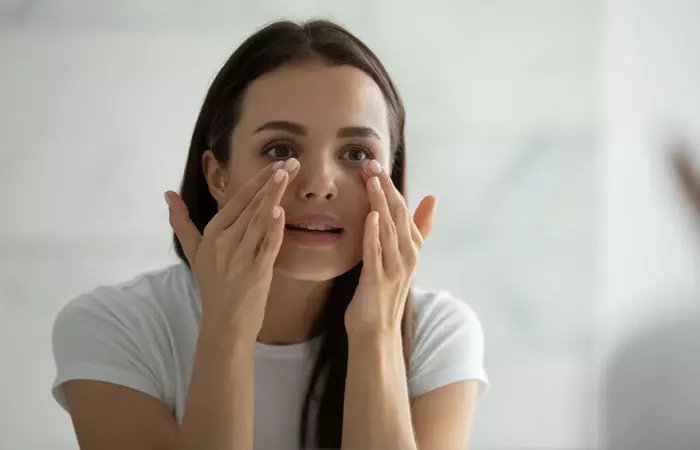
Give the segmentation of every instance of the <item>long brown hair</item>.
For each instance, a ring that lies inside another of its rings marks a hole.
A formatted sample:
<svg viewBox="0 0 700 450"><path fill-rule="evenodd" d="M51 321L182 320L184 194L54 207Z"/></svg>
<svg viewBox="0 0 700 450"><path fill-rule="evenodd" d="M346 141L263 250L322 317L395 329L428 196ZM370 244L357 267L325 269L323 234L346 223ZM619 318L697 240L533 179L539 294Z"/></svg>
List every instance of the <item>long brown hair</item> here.
<svg viewBox="0 0 700 450"><path fill-rule="evenodd" d="M220 164L225 165L229 162L230 135L241 116L241 107L246 87L258 77L283 65L311 60L319 60L329 65L348 65L361 70L371 77L382 91L388 106L392 154L392 179L397 189L405 195L405 140L404 136L405 110L397 90L386 71L374 53L356 37L339 25L322 19L299 24L288 21L280 21L267 25L245 40L228 59L212 82L204 101L192 135L187 162L179 193L189 209L191 219L201 233L217 211L217 203L210 194L201 164L203 152L210 148ZM341 444L344 396L348 353L348 343L344 323L344 313L354 294L362 267L361 262L347 272L335 278L324 307L315 322L309 338L323 334L302 408L299 445L302 449L308 445L317 448L339 448ZM409 367L413 321L412 300L409 293L402 322L402 335L405 363ZM310 406L317 401L316 432L313 440L309 445ZM187 260L178 239L174 236L176 254L187 264Z"/></svg>

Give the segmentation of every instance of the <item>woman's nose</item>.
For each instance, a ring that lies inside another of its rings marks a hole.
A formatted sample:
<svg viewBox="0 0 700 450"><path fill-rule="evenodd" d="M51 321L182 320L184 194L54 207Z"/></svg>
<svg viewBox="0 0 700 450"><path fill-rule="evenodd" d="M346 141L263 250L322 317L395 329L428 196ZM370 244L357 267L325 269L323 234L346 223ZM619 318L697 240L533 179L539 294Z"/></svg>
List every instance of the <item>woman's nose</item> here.
<svg viewBox="0 0 700 450"><path fill-rule="evenodd" d="M295 180L297 184L297 192L300 198L307 200L331 200L337 196L336 169L332 164L324 158L315 158L301 161L300 171Z"/></svg>

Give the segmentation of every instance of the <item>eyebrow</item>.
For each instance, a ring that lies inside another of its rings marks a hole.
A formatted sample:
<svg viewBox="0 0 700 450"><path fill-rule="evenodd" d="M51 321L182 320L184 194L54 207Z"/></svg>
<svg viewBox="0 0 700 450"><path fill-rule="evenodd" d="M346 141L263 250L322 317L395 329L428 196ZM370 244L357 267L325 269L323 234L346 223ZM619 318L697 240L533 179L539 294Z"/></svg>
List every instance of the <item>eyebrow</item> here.
<svg viewBox="0 0 700 450"><path fill-rule="evenodd" d="M255 130L254 133L256 133L267 130L279 130L288 132L295 135L304 136L308 133L308 128L300 124L288 121L269 121L264 124ZM348 126L339 129L337 135L339 138L360 137L369 137L382 141L379 135L375 130L370 127L360 126Z"/></svg>

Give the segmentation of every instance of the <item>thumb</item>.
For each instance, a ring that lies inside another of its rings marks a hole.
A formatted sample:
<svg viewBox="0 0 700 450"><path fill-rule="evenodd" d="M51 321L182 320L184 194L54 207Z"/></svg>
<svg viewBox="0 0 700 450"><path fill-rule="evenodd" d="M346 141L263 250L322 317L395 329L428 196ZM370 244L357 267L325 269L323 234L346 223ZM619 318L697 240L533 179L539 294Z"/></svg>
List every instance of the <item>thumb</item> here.
<svg viewBox="0 0 700 450"><path fill-rule="evenodd" d="M433 217L437 200L434 196L430 195L422 199L417 208L414 214L413 219L423 239L426 239L432 231L433 223Z"/></svg>
<svg viewBox="0 0 700 450"><path fill-rule="evenodd" d="M172 191L166 191L164 195L169 208L169 220L171 227L176 235L191 266L194 267L194 262L197 249L202 239L201 234L190 218L188 208L180 196L176 193Z"/></svg>

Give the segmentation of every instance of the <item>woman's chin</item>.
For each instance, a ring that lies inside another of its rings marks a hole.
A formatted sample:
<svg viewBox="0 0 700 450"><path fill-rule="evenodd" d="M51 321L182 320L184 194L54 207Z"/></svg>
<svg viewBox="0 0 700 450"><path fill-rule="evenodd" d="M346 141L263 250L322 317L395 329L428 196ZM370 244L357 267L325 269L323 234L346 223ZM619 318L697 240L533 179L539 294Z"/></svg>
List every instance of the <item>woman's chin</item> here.
<svg viewBox="0 0 700 450"><path fill-rule="evenodd" d="M285 276L300 280L309 281L325 281L333 279L349 270L356 265L359 261L350 261L346 262L336 261L326 261L305 259L295 261L294 258L284 258L278 257L274 267L275 271Z"/></svg>

